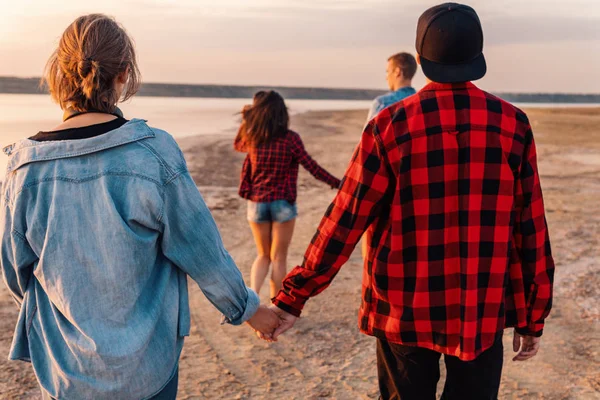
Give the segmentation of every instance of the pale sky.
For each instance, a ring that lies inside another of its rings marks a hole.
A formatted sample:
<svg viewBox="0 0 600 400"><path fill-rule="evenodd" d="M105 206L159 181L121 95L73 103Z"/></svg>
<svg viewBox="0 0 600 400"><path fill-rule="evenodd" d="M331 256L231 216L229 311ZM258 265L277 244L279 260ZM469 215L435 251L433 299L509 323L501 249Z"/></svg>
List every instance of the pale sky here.
<svg viewBox="0 0 600 400"><path fill-rule="evenodd" d="M100 0L92 1L0 0L0 75L21 76L39 76L61 33L75 17L85 13L102 12L113 16L124 25L136 42L143 79L148 82L304 86L359 88L385 88L385 69L387 56L400 51L414 52L416 20L425 9L440 2L427 0ZM477 10L482 21L485 38L484 53L488 62L488 75L478 84L489 91L600 93L600 0L472 0L465 2ZM420 73L415 82L416 87L423 86L423 77Z"/></svg>

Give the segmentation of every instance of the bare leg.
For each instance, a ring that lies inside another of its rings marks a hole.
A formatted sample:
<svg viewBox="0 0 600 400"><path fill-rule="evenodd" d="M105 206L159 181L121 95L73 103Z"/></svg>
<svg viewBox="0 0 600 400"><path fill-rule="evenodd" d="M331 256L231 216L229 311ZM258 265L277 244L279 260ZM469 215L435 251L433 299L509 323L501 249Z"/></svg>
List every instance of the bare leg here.
<svg viewBox="0 0 600 400"><path fill-rule="evenodd" d="M367 260L369 248L368 238L367 237L367 233L364 233L361 240L361 250L363 261L366 262Z"/></svg>
<svg viewBox="0 0 600 400"><path fill-rule="evenodd" d="M271 262L270 256L271 248L271 222L261 223L249 222L257 249L257 256L252 266L251 273L251 282L250 286L255 292L260 293L260 290L268 273Z"/></svg>
<svg viewBox="0 0 600 400"><path fill-rule="evenodd" d="M289 246L292 238L295 225L295 219L284 223L273 223L272 230L272 235L271 258L273 264L273 268L271 278L271 298L276 296L282 286L282 283L287 273L287 258Z"/></svg>

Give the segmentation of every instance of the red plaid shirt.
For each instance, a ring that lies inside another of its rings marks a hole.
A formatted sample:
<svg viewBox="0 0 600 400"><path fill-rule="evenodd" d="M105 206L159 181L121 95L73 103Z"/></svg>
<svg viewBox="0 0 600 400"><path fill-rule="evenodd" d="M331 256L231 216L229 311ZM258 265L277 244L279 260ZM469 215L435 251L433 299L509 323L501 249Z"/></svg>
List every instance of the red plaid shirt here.
<svg viewBox="0 0 600 400"><path fill-rule="evenodd" d="M497 334L507 326L517 326L521 334L540 335L551 306L554 264L551 254L536 160L536 150L530 125L525 114L508 103L479 89L470 83L456 84L431 83L415 95L384 110L368 125L347 169L340 191L326 213L305 255L304 264L291 271L273 303L298 317L305 302L325 289L349 257L363 233L368 231L369 249L364 271L359 326L364 333L392 342L423 347L471 361L492 345Z"/></svg>
<svg viewBox="0 0 600 400"><path fill-rule="evenodd" d="M341 182L317 164L306 151L299 135L291 130L283 137L274 139L257 147L246 146L241 140L236 139L234 146L237 151L248 153L243 165L241 176L241 184L239 190L240 196L254 202L270 202L278 200L286 200L292 204L296 202L297 194L297 186L299 163L317 179L326 183L333 188L338 188Z"/></svg>

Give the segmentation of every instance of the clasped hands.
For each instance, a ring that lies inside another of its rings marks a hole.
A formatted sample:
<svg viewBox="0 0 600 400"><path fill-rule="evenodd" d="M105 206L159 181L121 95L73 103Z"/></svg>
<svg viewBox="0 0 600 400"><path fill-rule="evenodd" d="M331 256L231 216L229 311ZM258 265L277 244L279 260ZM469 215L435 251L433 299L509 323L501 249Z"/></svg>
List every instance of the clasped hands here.
<svg viewBox="0 0 600 400"><path fill-rule="evenodd" d="M267 306L265 305L260 305L257 311L247 322L256 333L259 338L271 342L277 341L278 336L292 328L298 318L297 317L282 310L274 305Z"/></svg>

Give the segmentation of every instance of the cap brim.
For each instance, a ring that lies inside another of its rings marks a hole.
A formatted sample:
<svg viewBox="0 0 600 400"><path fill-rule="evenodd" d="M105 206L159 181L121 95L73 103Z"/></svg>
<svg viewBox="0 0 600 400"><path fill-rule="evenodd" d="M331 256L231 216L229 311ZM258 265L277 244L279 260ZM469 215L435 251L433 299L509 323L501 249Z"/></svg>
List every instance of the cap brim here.
<svg viewBox="0 0 600 400"><path fill-rule="evenodd" d="M460 64L440 64L426 59L421 56L420 55L421 67L425 76L434 82L445 83L451 83L473 81L480 79L486 74L487 68L485 59L483 54L481 54L476 58L468 63Z"/></svg>

